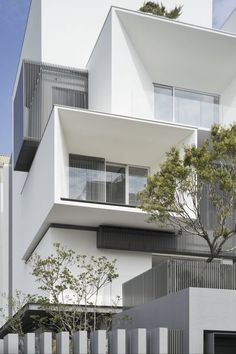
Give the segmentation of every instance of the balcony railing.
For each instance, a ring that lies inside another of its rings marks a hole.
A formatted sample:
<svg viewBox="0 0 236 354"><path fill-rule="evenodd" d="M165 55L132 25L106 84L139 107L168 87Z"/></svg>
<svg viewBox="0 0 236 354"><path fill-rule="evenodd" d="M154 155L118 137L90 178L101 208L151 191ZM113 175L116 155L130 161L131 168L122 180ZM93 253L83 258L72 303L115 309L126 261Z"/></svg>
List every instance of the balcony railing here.
<svg viewBox="0 0 236 354"><path fill-rule="evenodd" d="M162 262L157 266L123 284L123 305L127 308L150 302L155 299L178 291L190 287L225 289L229 289L236 290L236 265L224 264L217 262L208 263L204 261L188 260L168 260Z"/></svg>
<svg viewBox="0 0 236 354"><path fill-rule="evenodd" d="M164 121L193 126L205 129L206 128L210 128L214 124L225 124L235 122L236 111L236 107L224 105L220 103L220 97L212 94L192 91L185 89L181 89L169 86L154 84L154 116L156 120Z"/></svg>
<svg viewBox="0 0 236 354"><path fill-rule="evenodd" d="M148 168L107 162L104 158L70 154L69 157L69 167L67 175L67 182L68 188L62 194L62 198L80 201L96 203L105 203L115 205L119 205L136 206L138 203L138 192L142 190L147 182Z"/></svg>

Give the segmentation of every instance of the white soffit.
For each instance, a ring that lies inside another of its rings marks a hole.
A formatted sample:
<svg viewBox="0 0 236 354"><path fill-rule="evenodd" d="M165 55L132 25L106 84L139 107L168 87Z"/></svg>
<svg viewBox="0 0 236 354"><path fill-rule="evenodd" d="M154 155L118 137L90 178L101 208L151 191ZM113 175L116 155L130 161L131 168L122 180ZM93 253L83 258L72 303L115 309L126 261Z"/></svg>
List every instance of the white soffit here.
<svg viewBox="0 0 236 354"><path fill-rule="evenodd" d="M59 115L68 151L74 153L107 158L108 161L124 163L143 166L154 166L158 164L165 152L169 150L171 146L175 145L177 146L185 142L190 136L194 137L195 128L174 125L161 123L155 121L131 118L84 110L58 107Z"/></svg>
<svg viewBox="0 0 236 354"><path fill-rule="evenodd" d="M132 43L154 82L172 85L208 92L217 93L221 93L236 75L236 36L222 32L196 26L189 25L175 21L131 11L127 11L120 9L114 9L118 16Z"/></svg>

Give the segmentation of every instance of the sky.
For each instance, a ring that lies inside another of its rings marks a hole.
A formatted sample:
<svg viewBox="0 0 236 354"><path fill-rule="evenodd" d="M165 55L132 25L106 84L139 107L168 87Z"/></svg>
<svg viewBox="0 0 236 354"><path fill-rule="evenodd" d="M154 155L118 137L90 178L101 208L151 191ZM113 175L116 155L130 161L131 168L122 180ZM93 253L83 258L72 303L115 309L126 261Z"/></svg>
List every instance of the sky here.
<svg viewBox="0 0 236 354"><path fill-rule="evenodd" d="M11 100L13 85L15 78L24 31L30 2L30 0L0 0L0 155L5 154L10 155L12 150L11 117ZM218 29L236 6L236 0L214 0L213 23L213 27Z"/></svg>

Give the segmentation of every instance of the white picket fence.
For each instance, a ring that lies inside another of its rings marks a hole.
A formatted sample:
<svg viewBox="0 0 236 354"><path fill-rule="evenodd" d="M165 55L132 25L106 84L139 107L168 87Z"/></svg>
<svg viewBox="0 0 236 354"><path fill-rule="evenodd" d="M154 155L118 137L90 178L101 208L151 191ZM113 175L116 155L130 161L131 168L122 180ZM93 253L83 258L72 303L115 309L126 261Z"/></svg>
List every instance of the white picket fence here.
<svg viewBox="0 0 236 354"><path fill-rule="evenodd" d="M169 330L166 328L156 328L148 331L144 328L139 328L127 331L123 329L114 330L108 333L104 330L99 330L92 333L89 340L87 331L81 331L74 333L71 342L68 332L61 332L56 335L56 342L53 346L53 337L51 332L41 333L38 340L33 332L25 335L22 343L18 334L7 334L4 339L0 339L0 354L54 354L116 354L183 354L183 335L182 331L176 330Z"/></svg>

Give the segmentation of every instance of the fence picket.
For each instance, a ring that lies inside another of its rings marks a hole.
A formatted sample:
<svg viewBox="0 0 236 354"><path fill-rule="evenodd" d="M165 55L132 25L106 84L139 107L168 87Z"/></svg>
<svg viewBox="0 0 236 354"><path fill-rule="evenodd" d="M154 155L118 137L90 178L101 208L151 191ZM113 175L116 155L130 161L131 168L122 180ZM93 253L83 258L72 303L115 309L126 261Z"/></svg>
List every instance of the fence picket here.
<svg viewBox="0 0 236 354"><path fill-rule="evenodd" d="M69 333L67 332L59 332L61 333L57 333L56 338L56 344L57 354L70 354L70 348L69 350L70 342Z"/></svg>
<svg viewBox="0 0 236 354"><path fill-rule="evenodd" d="M35 354L35 334L33 333L27 333L26 335L25 333L24 340L24 354Z"/></svg>
<svg viewBox="0 0 236 354"><path fill-rule="evenodd" d="M71 343L72 345L72 353L75 354L158 354L183 354L183 331L178 329L158 328L148 330L145 328L136 328L128 331L125 329L116 329L108 333L104 330L100 330L90 333L90 340L87 331L79 331L73 334L71 342L69 332L61 332L56 335L56 354L67 354L71 353ZM0 339L0 354L33 354L38 353L38 340L39 342L40 354L50 354L54 353L52 345L52 332L44 332L39 337L32 333L25 333L23 349L19 344L19 338L18 334L7 334L4 339ZM89 341L91 342L91 351L88 345Z"/></svg>
<svg viewBox="0 0 236 354"><path fill-rule="evenodd" d="M126 330L124 329L118 329L110 332L110 352L116 354L126 354Z"/></svg>
<svg viewBox="0 0 236 354"><path fill-rule="evenodd" d="M52 354L52 333L50 332L45 332L40 335L40 354Z"/></svg>
<svg viewBox="0 0 236 354"><path fill-rule="evenodd" d="M136 329L130 330L129 343L129 347L130 353L128 354L147 354L147 332L146 328L138 328Z"/></svg>
<svg viewBox="0 0 236 354"><path fill-rule="evenodd" d="M104 330L98 330L94 332L93 331L91 338L92 342L91 344L92 354L106 354L107 350L107 344L106 331Z"/></svg>
<svg viewBox="0 0 236 354"><path fill-rule="evenodd" d="M4 354L18 354L19 348L19 338L18 334L9 334L4 337Z"/></svg>
<svg viewBox="0 0 236 354"><path fill-rule="evenodd" d="M168 329L166 328L155 328L150 331L150 354L168 354Z"/></svg>
<svg viewBox="0 0 236 354"><path fill-rule="evenodd" d="M4 343L3 339L0 339L0 354L4 354Z"/></svg>

